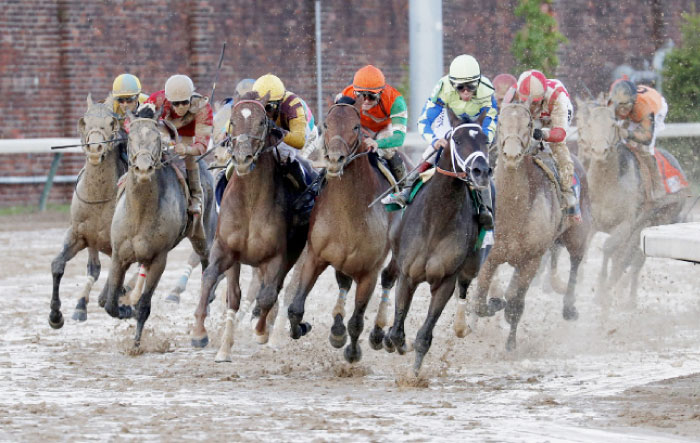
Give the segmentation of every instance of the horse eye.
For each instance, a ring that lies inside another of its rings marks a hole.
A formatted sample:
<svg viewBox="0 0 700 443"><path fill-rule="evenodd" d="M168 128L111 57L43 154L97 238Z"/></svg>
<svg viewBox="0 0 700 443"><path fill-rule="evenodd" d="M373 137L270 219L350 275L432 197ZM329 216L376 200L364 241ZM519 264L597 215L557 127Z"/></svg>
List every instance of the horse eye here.
<svg viewBox="0 0 700 443"><path fill-rule="evenodd" d="M360 125L358 124L352 129L356 132L358 132L360 129Z"/></svg>

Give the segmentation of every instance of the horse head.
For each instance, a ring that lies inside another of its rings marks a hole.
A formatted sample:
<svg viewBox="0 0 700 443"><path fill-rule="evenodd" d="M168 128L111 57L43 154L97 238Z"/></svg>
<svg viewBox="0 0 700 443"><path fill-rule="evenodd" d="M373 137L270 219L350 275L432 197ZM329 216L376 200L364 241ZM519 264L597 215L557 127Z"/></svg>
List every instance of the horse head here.
<svg viewBox="0 0 700 443"><path fill-rule="evenodd" d="M518 165L528 150L532 141L533 124L531 114L528 106L518 103L511 103L504 106L499 114L498 136L499 161L503 161L504 165L509 169L515 169Z"/></svg>
<svg viewBox="0 0 700 443"><path fill-rule="evenodd" d="M482 189L490 185L490 179L492 172L484 150L488 144L488 138L483 132L480 125L468 119L461 119L454 114L452 110L448 108L448 115L452 128L448 136L449 140L449 151L445 151L439 164L440 172L462 180L471 184L478 189ZM452 170L444 170L445 166ZM443 159L449 158L449 162Z"/></svg>
<svg viewBox="0 0 700 443"><path fill-rule="evenodd" d="M115 138L120 130L120 125L118 120L110 108L106 105L102 103L93 103L90 93L87 97L87 109L85 115L79 119L77 129L83 144L83 150L90 164L96 165L102 162L108 152L112 150L115 142L108 141Z"/></svg>
<svg viewBox="0 0 700 443"><path fill-rule="evenodd" d="M243 176L252 171L259 156L266 148L277 145L283 136L282 132L267 115L265 108L269 99L269 93L259 99L257 92L252 91L243 95L232 109L230 120L232 127L232 135L231 158L237 176Z"/></svg>
<svg viewBox="0 0 700 443"><path fill-rule="evenodd" d="M579 134L583 134L584 139L588 145L588 148L593 160L603 160L608 156L620 141L619 128L615 123L614 111L610 107L604 106L598 106L589 111L589 116L585 125L579 129Z"/></svg>
<svg viewBox="0 0 700 443"><path fill-rule="evenodd" d="M326 167L328 177L339 177L343 172L344 167L352 161L361 148L362 132L359 108L360 104L349 98L343 97L328 110L324 123L323 144L322 154Z"/></svg>
<svg viewBox="0 0 700 443"><path fill-rule="evenodd" d="M127 111L127 120L129 127L128 147L129 161L129 170L133 172L140 183L149 182L156 170L162 166L162 160L163 146L177 139L177 132L173 126L163 120L157 120L151 117L161 114L150 108L139 109L136 116Z"/></svg>

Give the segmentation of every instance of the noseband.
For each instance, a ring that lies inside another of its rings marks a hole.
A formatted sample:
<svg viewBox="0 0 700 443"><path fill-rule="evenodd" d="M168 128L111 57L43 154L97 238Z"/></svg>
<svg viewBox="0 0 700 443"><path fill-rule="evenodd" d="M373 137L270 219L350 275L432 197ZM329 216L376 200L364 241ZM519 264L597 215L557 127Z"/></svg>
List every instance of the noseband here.
<svg viewBox="0 0 700 443"><path fill-rule="evenodd" d="M361 142L363 134L360 128L358 135L351 146L341 135L335 135L330 139L329 143L335 140L339 140L347 149L348 154L345 160L341 165L337 174L342 175L344 168L348 166L354 160L364 155L368 155L371 151L358 152ZM355 106L345 103L337 103L330 107L326 115L326 121L332 110L343 106L351 108L357 115L359 121L361 121L361 117L360 113ZM328 145L325 141L325 137L324 136L322 149L324 153L327 153L327 149Z"/></svg>
<svg viewBox="0 0 700 443"><path fill-rule="evenodd" d="M150 158L154 168L157 169L162 166L162 155L161 132L157 129L158 121L148 118L138 118L130 121L130 126L131 132L134 132L134 124L138 124L142 122L148 122L153 126L158 135L157 140L157 148L153 150L141 147L134 152L129 154L129 169L131 169L138 157L142 155L148 155Z"/></svg>
<svg viewBox="0 0 700 443"><path fill-rule="evenodd" d="M438 173L464 181L471 185L475 185L475 181L472 176L472 168L475 161L479 158L483 158L488 165L488 160L482 150L473 151L464 159L457 151L454 136L457 131L461 129L477 130L481 133L481 129L478 124L470 123L466 123L458 126L450 131L450 144L452 171L445 170L436 164L436 170ZM461 171L457 171L458 167Z"/></svg>
<svg viewBox="0 0 700 443"><path fill-rule="evenodd" d="M261 103L255 100L242 100L237 102L233 108L234 111L239 105L246 104L253 104L261 108L265 117L265 128L261 136L246 134L242 134L229 138L230 142L227 147L227 151L231 154L231 161L235 162L234 149L237 143L244 143L249 142L252 146L253 141L260 143L257 148L253 153L253 160L250 167L252 170L258 158L266 149L264 143L267 138L271 122L267 115L265 108Z"/></svg>
<svg viewBox="0 0 700 443"><path fill-rule="evenodd" d="M105 152L110 151L114 146L115 140L113 140L120 129L118 128L110 133L104 130L100 127L88 130L84 137L84 142L89 142L92 134L99 133L102 137L102 143L106 145ZM89 112L85 114L83 118L88 117L114 117L114 113L100 109L99 110L103 112L93 113ZM86 143L82 148L85 152L88 146ZM96 144L96 142L90 144Z"/></svg>
<svg viewBox="0 0 700 443"><path fill-rule="evenodd" d="M529 148L532 141L533 123L531 113L527 106L519 103L511 103L504 107L501 113L506 109L512 107L517 109L521 109L527 114L528 120L528 126L527 137L517 133L508 134L501 138L499 132L498 143L499 154L502 151L506 141L512 138L516 138L521 146L525 148L520 152L516 158L520 158Z"/></svg>

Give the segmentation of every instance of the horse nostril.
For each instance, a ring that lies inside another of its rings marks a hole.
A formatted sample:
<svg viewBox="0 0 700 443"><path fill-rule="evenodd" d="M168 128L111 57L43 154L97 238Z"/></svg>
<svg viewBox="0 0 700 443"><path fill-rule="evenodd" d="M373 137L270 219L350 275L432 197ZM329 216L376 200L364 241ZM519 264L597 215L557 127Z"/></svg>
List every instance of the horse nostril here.
<svg viewBox="0 0 700 443"><path fill-rule="evenodd" d="M476 177L480 177L482 173L482 172L479 168L475 168L473 171L473 175Z"/></svg>

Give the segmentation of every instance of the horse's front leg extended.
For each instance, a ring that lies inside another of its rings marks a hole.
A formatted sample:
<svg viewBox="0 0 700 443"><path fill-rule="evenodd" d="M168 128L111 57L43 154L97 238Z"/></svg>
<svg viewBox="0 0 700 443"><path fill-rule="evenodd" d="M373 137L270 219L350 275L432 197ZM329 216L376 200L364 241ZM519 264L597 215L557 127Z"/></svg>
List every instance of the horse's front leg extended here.
<svg viewBox="0 0 700 443"><path fill-rule="evenodd" d="M414 343L414 347L416 354L413 369L415 375L418 376L423 360L431 345L433 336L433 329L441 314L446 304L450 299L455 287L456 276L452 275L442 280L438 285L431 288L431 300L428 313L425 322L418 332Z"/></svg>
<svg viewBox="0 0 700 443"><path fill-rule="evenodd" d="M394 352L395 350L402 355L406 352L410 352L413 348L413 343L406 344L404 326L406 317L409 311L416 285L408 279L405 275L401 274L398 279L397 286L395 292L395 312L393 325L384 338L384 347L387 352Z"/></svg>
<svg viewBox="0 0 700 443"><path fill-rule="evenodd" d="M226 271L227 275L228 283L226 298L227 305L224 331L222 335L220 348L215 358L215 362L232 362L231 349L234 343L234 335L236 320L236 312L240 309L241 291L239 283L241 264L236 262L230 269Z"/></svg>
<svg viewBox="0 0 700 443"><path fill-rule="evenodd" d="M333 323L329 337L329 341L333 347L338 349L344 347L347 341L347 330L344 321L346 314L345 308L348 294L352 284L352 278L336 270L336 280L339 287L339 293L334 307L332 313Z"/></svg>
<svg viewBox="0 0 700 443"><path fill-rule="evenodd" d="M69 228L65 234L63 246L61 251L54 259L51 266L52 270L53 286L52 296L50 305L51 311L49 317L49 323L52 328L59 329L64 325L64 319L60 309L61 305L59 293L60 282L64 273L66 263L76 255L81 250L85 248L85 242L74 234L72 228Z"/></svg>
<svg viewBox="0 0 700 443"><path fill-rule="evenodd" d="M167 252L162 252L153 259L149 266L142 293L137 306L137 319L136 332L134 342L134 347L139 347L143 330L145 323L150 315L151 307L151 302L152 296L165 268L167 260Z"/></svg>
<svg viewBox="0 0 700 443"><path fill-rule="evenodd" d="M101 269L99 258L99 250L92 248L88 248L88 255L89 253L87 268L87 281L83 289L83 291L76 305L72 318L78 321L87 321L87 305L89 302L89 294L94 284L99 277Z"/></svg>
<svg viewBox="0 0 700 443"><path fill-rule="evenodd" d="M203 273L200 299L195 314L195 325L193 329L191 341L193 346L198 348L205 347L208 343L208 338L206 329L204 325L211 291L217 282L219 275L229 268L235 262L232 254L221 246L218 240L215 240L210 255L210 264ZM230 278L229 284L233 283Z"/></svg>
<svg viewBox="0 0 700 443"><path fill-rule="evenodd" d="M113 317L122 319L131 318L133 314L132 306L124 305L119 305L119 298L123 292L123 285L126 271L130 264L121 261L118 256L116 251L113 251L109 275L108 280L104 287L101 296L105 301L105 309L108 314Z"/></svg>
<svg viewBox="0 0 700 443"><path fill-rule="evenodd" d="M265 344L269 340L268 317L277 301L278 294L285 276L288 269L285 265L285 258L283 254L279 254L260 266L260 270L262 275L262 283L256 299L260 311L260 315L254 329L255 337L256 341L260 344Z"/></svg>
<svg viewBox="0 0 700 443"><path fill-rule="evenodd" d="M369 273L360 278L356 281L355 306L353 313L348 322L347 328L351 343L347 345L344 352L345 359L350 363L358 362L362 356L361 348L358 342L359 337L362 332L364 325L364 314L377 282L378 274L378 270Z"/></svg>
<svg viewBox="0 0 700 443"><path fill-rule="evenodd" d="M477 288L475 297L476 301L476 314L481 317L488 316L492 316L498 311L505 307L505 301L495 298L487 299L488 292L494 275L497 268L502 262L495 249L490 252L479 273L477 283Z"/></svg>
<svg viewBox="0 0 700 443"><path fill-rule="evenodd" d="M290 323L290 336L294 339L298 339L309 332L311 328L310 324L306 322L302 322L306 297L315 283L319 276L327 266L328 264L319 260L312 252L302 257L303 261L301 263L302 269L300 275L300 280L296 283L297 291L292 302L289 306L288 311L288 316Z"/></svg>

